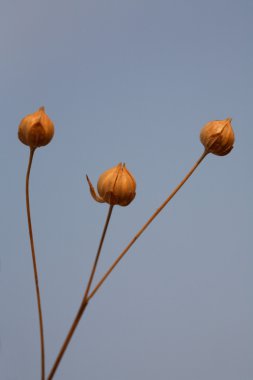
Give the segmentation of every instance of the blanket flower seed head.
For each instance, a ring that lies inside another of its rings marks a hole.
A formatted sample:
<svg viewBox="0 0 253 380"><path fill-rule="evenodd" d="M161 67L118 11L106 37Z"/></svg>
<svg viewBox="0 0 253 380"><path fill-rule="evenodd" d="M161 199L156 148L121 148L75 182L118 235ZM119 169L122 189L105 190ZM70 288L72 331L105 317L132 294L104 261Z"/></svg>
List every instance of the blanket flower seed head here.
<svg viewBox="0 0 253 380"><path fill-rule="evenodd" d="M107 203L111 205L115 205L126 206L132 202L135 197L136 193L136 182L134 177L128 170L124 164L120 163L118 165L104 172L99 178L97 185L98 194L96 193L92 184L87 175L86 177L89 184L91 194L94 199L98 202L103 203Z"/></svg>
<svg viewBox="0 0 253 380"><path fill-rule="evenodd" d="M53 137L54 133L54 124L45 112L45 107L40 107L37 111L24 117L21 121L18 130L18 136L21 142L31 147L31 148L35 148L47 145Z"/></svg>
<svg viewBox="0 0 253 380"><path fill-rule="evenodd" d="M212 153L216 155L223 156L227 154L232 150L235 139L234 133L231 124L232 118L228 118L224 120L217 120L208 122L202 129L200 133L200 139L205 148L207 153Z"/></svg>

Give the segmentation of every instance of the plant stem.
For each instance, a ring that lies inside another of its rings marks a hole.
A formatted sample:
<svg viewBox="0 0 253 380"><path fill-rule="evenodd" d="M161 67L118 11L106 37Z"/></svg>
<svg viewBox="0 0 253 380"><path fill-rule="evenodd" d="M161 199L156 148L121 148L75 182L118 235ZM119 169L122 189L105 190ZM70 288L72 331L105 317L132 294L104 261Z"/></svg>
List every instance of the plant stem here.
<svg viewBox="0 0 253 380"><path fill-rule="evenodd" d="M99 245L95 259L93 265L89 280L88 281L88 282L84 296L84 300L87 300L88 295L90 290L97 266L98 261L99 259L103 244L107 230L108 226L111 216L113 208L113 205L110 205L109 208L106 220L101 237Z"/></svg>
<svg viewBox="0 0 253 380"><path fill-rule="evenodd" d="M109 210L107 218L102 235L96 257L87 287L81 304L79 308L78 312L72 325L53 366L47 380L51 380L52 379L66 349L77 326L87 306L89 301L96 293L113 270L127 252L149 225L156 217L174 196L189 178L193 173L208 153L209 152L205 151L204 152L185 177L162 204L153 214L134 237L118 257L114 262L109 269L98 283L89 295L89 291L94 275L97 263L102 246L112 210L112 205Z"/></svg>
<svg viewBox="0 0 253 380"><path fill-rule="evenodd" d="M40 336L41 358L41 380L45 380L45 357L44 340L43 323L40 293L38 275L37 268L35 251L33 235L31 217L30 209L29 190L29 182L30 174L34 153L36 148L30 148L30 153L27 171L26 178L26 202L27 216L29 233L31 250L33 266L34 276L36 291L37 303L39 320Z"/></svg>
<svg viewBox="0 0 253 380"><path fill-rule="evenodd" d="M157 216L169 202L184 184L189 178L205 157L208 153L209 152L205 151L204 152L197 161L184 178L172 192L169 196L153 214L138 232L122 252L114 262L108 270L95 287L88 297L87 302L93 297L102 285L113 270L120 261L140 236Z"/></svg>
<svg viewBox="0 0 253 380"><path fill-rule="evenodd" d="M75 318L62 346L57 357L48 377L48 380L52 379L56 371L65 352L76 329L81 318L85 310L88 303L88 296L89 292L95 273L100 255L105 237L113 209L113 205L110 205L105 223L97 252L93 265L84 295L82 301Z"/></svg>

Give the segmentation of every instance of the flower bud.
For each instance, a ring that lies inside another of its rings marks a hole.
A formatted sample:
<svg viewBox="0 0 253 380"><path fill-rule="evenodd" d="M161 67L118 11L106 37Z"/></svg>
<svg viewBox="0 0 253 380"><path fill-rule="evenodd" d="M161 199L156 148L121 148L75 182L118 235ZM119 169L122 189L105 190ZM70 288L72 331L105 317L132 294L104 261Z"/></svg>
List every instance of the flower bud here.
<svg viewBox="0 0 253 380"><path fill-rule="evenodd" d="M105 202L111 205L115 205L126 206L135 198L136 183L135 179L131 173L126 168L125 164L119 163L118 165L104 172L99 178L97 185L98 194L97 195L87 175L86 177L90 187L90 191L93 198L97 201L103 203Z"/></svg>
<svg viewBox="0 0 253 380"><path fill-rule="evenodd" d="M40 107L37 111L24 117L21 121L18 130L18 136L21 142L31 147L31 148L35 148L46 145L50 142L54 134L54 124L45 112L44 107Z"/></svg>
<svg viewBox="0 0 253 380"><path fill-rule="evenodd" d="M203 127L200 133L200 139L205 148L208 153L212 153L216 155L223 156L229 153L233 148L234 141L235 139L233 130L231 124L232 118L228 118L224 120L217 120L209 122Z"/></svg>

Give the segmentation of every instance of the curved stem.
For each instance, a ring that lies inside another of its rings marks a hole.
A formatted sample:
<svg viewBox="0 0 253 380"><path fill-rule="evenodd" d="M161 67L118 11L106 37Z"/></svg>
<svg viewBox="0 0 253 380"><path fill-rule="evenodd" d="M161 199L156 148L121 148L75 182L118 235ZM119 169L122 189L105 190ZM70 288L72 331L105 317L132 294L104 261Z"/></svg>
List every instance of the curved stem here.
<svg viewBox="0 0 253 380"><path fill-rule="evenodd" d="M38 309L39 321L40 335L41 357L41 380L45 380L45 355L44 340L43 323L41 303L38 276L37 268L35 251L33 235L31 217L30 209L29 190L29 182L30 174L34 153L36 148L30 148L30 153L27 171L26 178L26 202L27 216L29 233L31 250L33 266L34 276L36 291L37 305Z"/></svg>
<svg viewBox="0 0 253 380"><path fill-rule="evenodd" d="M96 293L116 266L125 255L127 252L146 229L156 217L163 209L179 190L189 178L205 157L208 153L209 152L205 151L204 152L197 161L184 178L172 192L168 197L161 205L153 214L138 232L122 252L114 262L99 282L95 287L88 297L87 301L89 301Z"/></svg>
<svg viewBox="0 0 253 380"><path fill-rule="evenodd" d="M83 314L87 306L88 302L88 296L89 292L95 273L100 255L105 237L113 209L113 205L110 205L105 223L97 252L86 288L83 299L70 329L60 350L58 355L48 377L48 380L52 379L56 371L65 352L76 329Z"/></svg>

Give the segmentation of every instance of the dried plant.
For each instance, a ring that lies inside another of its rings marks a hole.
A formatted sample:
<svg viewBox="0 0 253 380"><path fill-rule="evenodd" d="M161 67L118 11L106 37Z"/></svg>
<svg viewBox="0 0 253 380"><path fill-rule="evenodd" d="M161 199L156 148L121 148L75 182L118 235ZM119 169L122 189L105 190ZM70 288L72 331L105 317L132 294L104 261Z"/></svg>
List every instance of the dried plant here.
<svg viewBox="0 0 253 380"><path fill-rule="evenodd" d="M54 125L50 118L46 115L44 107L40 107L35 113L25 116L21 121L18 130L18 136L21 142L30 147L30 153L26 177L26 204L29 234L33 266L35 284L39 319L40 335L41 359L41 380L45 380L45 352L44 337L43 320L38 275L34 242L30 208L29 185L30 173L35 150L36 148L47 145L53 137L54 133Z"/></svg>
<svg viewBox="0 0 253 380"><path fill-rule="evenodd" d="M135 197L136 187L136 182L134 177L127 169L125 165L120 163L116 166L103 173L99 178L97 185L98 195L88 177L86 176L92 197L99 203L108 203L109 207L106 219L95 258L80 306L68 333L59 352L52 368L47 378L49 380L53 379L55 373L83 314L89 302L94 296L114 269L136 241L164 208L176 194L197 168L206 156L210 153L221 156L228 154L232 150L234 143L234 133L231 124L231 118L223 120L217 120L207 123L202 129L200 135L200 140L204 146L204 150L200 157L183 179L175 188L172 192L144 224L94 287L91 291L91 288L113 209L114 205L126 206L132 202ZM22 142L30 147L30 155L27 172L26 183L26 198L28 223L30 240L34 271L40 327L41 347L41 379L45 380L45 358L43 325L39 287L35 253L30 212L29 195L29 179L32 161L34 152L37 147L48 144L53 136L54 132L54 125L45 113L44 108L40 108L38 111L31 115L26 116L21 122L19 128L19 137Z"/></svg>

